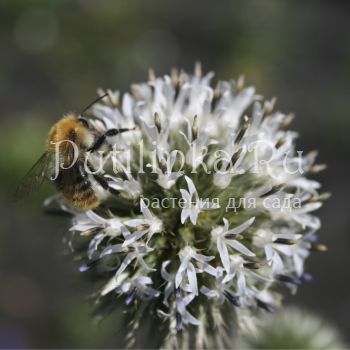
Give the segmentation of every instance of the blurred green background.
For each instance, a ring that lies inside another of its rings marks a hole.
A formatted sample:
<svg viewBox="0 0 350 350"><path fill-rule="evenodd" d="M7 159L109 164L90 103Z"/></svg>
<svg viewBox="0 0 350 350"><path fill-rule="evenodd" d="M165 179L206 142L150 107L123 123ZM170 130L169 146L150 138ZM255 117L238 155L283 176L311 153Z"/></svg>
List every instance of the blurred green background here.
<svg viewBox="0 0 350 350"><path fill-rule="evenodd" d="M277 108L285 112L294 112L297 118L291 126L301 134L297 149L307 151L317 148L320 152L319 162L329 164L328 170L318 176L324 190L333 192L333 196L319 212L323 222L320 239L330 247L327 253L312 256L306 265L315 278L312 282L302 286L296 297L287 297L287 302L307 307L331 321L345 334L349 334L350 288L348 265L350 238L349 192L350 117L350 3L342 1L314 1L302 2L278 0L232 1L92 1L32 1L0 0L0 180L1 184L0 255L0 347L32 348L119 347L121 335L118 331L118 315L114 315L97 326L90 321L91 308L85 298L91 290L89 281L79 274L77 263L65 256L62 238L68 227L67 219L47 217L41 210L42 199L54 190L50 185L20 204L13 204L11 197L18 181L42 152L48 128L67 111L79 111L94 98L98 87L127 90L131 83L145 80L150 66L159 74L167 73L175 66L191 71L195 61L201 61L205 71L215 70L217 79L237 78L243 72L247 84L255 85L258 92L269 98L278 96Z"/></svg>

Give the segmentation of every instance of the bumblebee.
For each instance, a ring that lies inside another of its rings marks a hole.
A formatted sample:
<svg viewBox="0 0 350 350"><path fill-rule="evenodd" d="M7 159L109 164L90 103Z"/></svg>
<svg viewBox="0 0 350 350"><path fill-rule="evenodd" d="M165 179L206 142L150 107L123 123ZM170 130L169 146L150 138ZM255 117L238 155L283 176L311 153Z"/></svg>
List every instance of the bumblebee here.
<svg viewBox="0 0 350 350"><path fill-rule="evenodd" d="M84 117L82 112L79 116L74 114L69 114L65 116L52 126L47 139L45 152L27 173L18 187L15 194L15 199L18 199L38 189L46 178L53 181L58 189L61 193L66 203L80 210L87 210L95 208L110 194L119 194L119 192L109 186L107 180L103 175L96 173L93 164L85 159L86 152L93 152L99 150L103 145L107 143L107 138L127 131L134 130L133 128L110 129L103 133L99 133L90 126L89 120ZM60 168L58 173L53 178L54 167L57 162L57 144L59 144L59 160ZM109 94L105 94L96 100L83 110L85 111L98 101ZM87 165L89 172L86 168Z"/></svg>

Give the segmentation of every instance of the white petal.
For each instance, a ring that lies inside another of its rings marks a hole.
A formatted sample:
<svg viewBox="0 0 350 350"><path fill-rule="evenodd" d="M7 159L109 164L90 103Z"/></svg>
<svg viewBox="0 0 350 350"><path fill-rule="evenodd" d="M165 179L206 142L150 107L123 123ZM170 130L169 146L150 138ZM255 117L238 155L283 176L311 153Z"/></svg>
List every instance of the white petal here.
<svg viewBox="0 0 350 350"><path fill-rule="evenodd" d="M73 226L68 230L72 231L77 231L82 232L99 227L94 223L79 223Z"/></svg>
<svg viewBox="0 0 350 350"><path fill-rule="evenodd" d="M147 220L149 220L153 219L153 216L148 207L143 204L141 204L141 210L144 216Z"/></svg>
<svg viewBox="0 0 350 350"><path fill-rule="evenodd" d="M167 272L166 267L169 265L170 261L171 260L167 260L162 263L161 271L161 275L163 279L167 281L171 281L173 279L171 275Z"/></svg>
<svg viewBox="0 0 350 350"><path fill-rule="evenodd" d="M301 214L299 215L294 215L294 220L300 224L303 228L309 227L316 230L320 228L321 224L320 219L317 217L311 215L305 214Z"/></svg>
<svg viewBox="0 0 350 350"><path fill-rule="evenodd" d="M293 255L293 259L297 275L299 277L303 274L304 268L304 262L302 258L299 255L295 254Z"/></svg>
<svg viewBox="0 0 350 350"><path fill-rule="evenodd" d="M169 296L173 293L174 289L174 285L172 283L168 283L165 288L164 290L164 294L163 303L164 305L169 306L168 300Z"/></svg>
<svg viewBox="0 0 350 350"><path fill-rule="evenodd" d="M176 274L175 280L175 284L176 288L178 288L182 281L186 272L186 271L190 258L188 255L187 257L185 257L181 263L179 268Z"/></svg>
<svg viewBox="0 0 350 350"><path fill-rule="evenodd" d="M180 189L181 194L183 199L186 201L186 205L188 205L189 207L191 200L191 196L189 192L183 189Z"/></svg>
<svg viewBox="0 0 350 350"><path fill-rule="evenodd" d="M224 231L228 231L229 227L229 221L225 218L223 218L224 224Z"/></svg>
<svg viewBox="0 0 350 350"><path fill-rule="evenodd" d="M122 244L116 244L107 247L103 250L100 256L101 257L111 254L116 253L122 252L123 250Z"/></svg>
<svg viewBox="0 0 350 350"><path fill-rule="evenodd" d="M244 245L239 242L235 240L226 240L226 243L232 247L232 248L245 255L250 256L255 256L255 254L247 248Z"/></svg>
<svg viewBox="0 0 350 350"><path fill-rule="evenodd" d="M226 275L222 281L223 284L225 284L229 282L235 277L235 273L230 273Z"/></svg>
<svg viewBox="0 0 350 350"><path fill-rule="evenodd" d="M239 273L237 281L237 288L239 295L245 295L246 293L246 283L245 278L243 273Z"/></svg>
<svg viewBox="0 0 350 350"><path fill-rule="evenodd" d="M186 208L184 208L181 213L181 222L183 225L186 220L191 214L191 213L190 209Z"/></svg>
<svg viewBox="0 0 350 350"><path fill-rule="evenodd" d="M130 232L126 227L127 226L121 225L119 227L124 238L128 237L131 233Z"/></svg>
<svg viewBox="0 0 350 350"><path fill-rule="evenodd" d="M251 226L255 219L255 217L253 217L246 221L242 224L229 231L228 230L228 234L239 234L246 230L249 226Z"/></svg>
<svg viewBox="0 0 350 350"><path fill-rule="evenodd" d="M150 287L146 287L143 291L144 295L154 298L159 296L160 294L160 292L156 290L155 289Z"/></svg>
<svg viewBox="0 0 350 350"><path fill-rule="evenodd" d="M216 276L217 272L216 268L215 268L209 264L205 263L202 268L204 272L205 272L215 277Z"/></svg>
<svg viewBox="0 0 350 350"><path fill-rule="evenodd" d="M205 262L209 262L213 260L216 257L212 256L209 256L201 254L196 253L194 254L193 255L194 259L195 259L203 263Z"/></svg>
<svg viewBox="0 0 350 350"><path fill-rule="evenodd" d="M100 292L101 296L105 296L106 295L120 286L123 281L128 277L127 274L122 274L117 277L113 276L102 289Z"/></svg>
<svg viewBox="0 0 350 350"><path fill-rule="evenodd" d="M120 275L128 266L136 257L137 256L133 253L128 253L124 259L122 263L116 273L116 276Z"/></svg>
<svg viewBox="0 0 350 350"><path fill-rule="evenodd" d="M219 238L217 241L217 248L223 265L227 273L229 273L230 269L230 261L228 251L226 246L223 241Z"/></svg>
<svg viewBox="0 0 350 350"><path fill-rule="evenodd" d="M126 93L123 95L122 106L122 110L124 115L127 116L131 117L132 115L133 100L130 94Z"/></svg>
<svg viewBox="0 0 350 350"><path fill-rule="evenodd" d="M192 293L186 296L187 297L182 298L182 303L183 301L184 306L186 306L192 302L195 297L195 294Z"/></svg>
<svg viewBox="0 0 350 350"><path fill-rule="evenodd" d="M198 289L196 273L195 269L192 263L189 263L187 271L187 275L191 290L195 295L198 295Z"/></svg>
<svg viewBox="0 0 350 350"><path fill-rule="evenodd" d="M140 285L145 285L145 286L149 284L153 284L152 279L150 277L146 276L140 276L136 278L137 283L142 284Z"/></svg>
<svg viewBox="0 0 350 350"><path fill-rule="evenodd" d="M138 259L138 261L143 268L148 271L156 271L156 269L152 268L147 264L146 263L143 258L144 257L139 256Z"/></svg>
<svg viewBox="0 0 350 350"><path fill-rule="evenodd" d="M187 176L185 176L185 179L188 185L190 196L191 194L191 198L194 193L197 193L197 191L192 180Z"/></svg>
<svg viewBox="0 0 350 350"><path fill-rule="evenodd" d="M104 234L98 234L90 241L87 254L89 259L92 259L92 257L94 253L97 249L100 243L101 243L105 236Z"/></svg>
<svg viewBox="0 0 350 350"><path fill-rule="evenodd" d="M190 323L190 324L198 326L199 324L200 326L200 321L193 316L187 311L186 310L186 314L184 316L184 320L186 323Z"/></svg>
<svg viewBox="0 0 350 350"><path fill-rule="evenodd" d="M199 212L196 210L192 210L190 214L190 219L193 225L196 225L197 220Z"/></svg>
<svg viewBox="0 0 350 350"><path fill-rule="evenodd" d="M288 256L291 256L293 251L293 247L288 245L284 245L276 244L274 245L274 249Z"/></svg>
<svg viewBox="0 0 350 350"><path fill-rule="evenodd" d="M88 210L86 213L87 216L93 221L100 224L103 224L107 221L95 213L91 210Z"/></svg>
<svg viewBox="0 0 350 350"><path fill-rule="evenodd" d="M281 273L283 269L283 262L280 256L280 255L275 252L274 252L272 260L272 268L274 273Z"/></svg>
<svg viewBox="0 0 350 350"><path fill-rule="evenodd" d="M306 213L317 210L318 209L322 206L322 203L320 202L316 202L314 203L310 203L303 205L300 209L296 209L295 212L302 213Z"/></svg>
<svg viewBox="0 0 350 350"><path fill-rule="evenodd" d="M271 245L269 243L267 246L266 244L264 248L265 252L266 258L268 262L271 262L273 257L273 250Z"/></svg>
<svg viewBox="0 0 350 350"><path fill-rule="evenodd" d="M211 290L204 286L202 286L200 290L202 294L206 295L208 298L212 298L217 297L217 292L215 290Z"/></svg>
<svg viewBox="0 0 350 350"><path fill-rule="evenodd" d="M145 220L141 219L131 219L133 220L129 220L125 222L124 223L124 224L130 227L135 227L145 224Z"/></svg>
<svg viewBox="0 0 350 350"><path fill-rule="evenodd" d="M133 243L143 236L145 233L145 231L139 232L137 231L127 236L125 240L122 245L124 247Z"/></svg>

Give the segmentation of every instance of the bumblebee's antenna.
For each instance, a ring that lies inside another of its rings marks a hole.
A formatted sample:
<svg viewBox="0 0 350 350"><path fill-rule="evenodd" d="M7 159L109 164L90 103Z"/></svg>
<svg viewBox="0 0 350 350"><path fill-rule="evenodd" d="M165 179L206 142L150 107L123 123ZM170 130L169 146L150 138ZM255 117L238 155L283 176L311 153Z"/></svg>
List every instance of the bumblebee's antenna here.
<svg viewBox="0 0 350 350"><path fill-rule="evenodd" d="M101 100L105 97L108 96L108 92L103 95L99 97L92 102L84 108L82 112L81 111L80 116L84 117L83 116L83 114L91 107L96 103Z"/></svg>

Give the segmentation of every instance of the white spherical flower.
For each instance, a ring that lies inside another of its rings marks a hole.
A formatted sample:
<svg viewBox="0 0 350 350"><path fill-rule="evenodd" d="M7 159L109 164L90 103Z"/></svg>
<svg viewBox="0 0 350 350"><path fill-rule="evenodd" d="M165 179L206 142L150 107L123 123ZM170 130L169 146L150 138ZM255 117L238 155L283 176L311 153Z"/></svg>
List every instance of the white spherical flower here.
<svg viewBox="0 0 350 350"><path fill-rule="evenodd" d="M110 310L117 304L122 304L131 327L127 337L129 341L143 325L154 321L160 335L153 345L166 347L181 346L186 338L190 347L210 347L229 346L226 341L234 328L253 326L260 314L273 311L281 303L280 286L285 285L293 291L310 276L304 272L304 262L312 250L324 250L324 246L316 242L316 233L321 221L312 214L327 196L319 193L320 185L308 176L324 168L315 164L315 153L305 154L296 151L295 142L297 134L287 129L292 117L274 110L275 99L266 102L252 87L244 87L243 80L219 82L215 88L210 84L214 74L203 75L198 65L194 74L173 71L171 75L157 78L152 74L148 82L132 85L131 93L121 94L109 91L109 95L90 109L91 125L98 136L110 128L128 128L132 130L106 138L108 146L104 150L105 163L100 173L114 192L94 210L82 212L61 203L63 209L73 215L71 248L84 260L81 271L91 270L99 274L104 284L96 294L100 305Z"/></svg>

